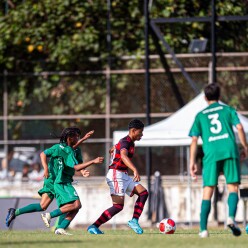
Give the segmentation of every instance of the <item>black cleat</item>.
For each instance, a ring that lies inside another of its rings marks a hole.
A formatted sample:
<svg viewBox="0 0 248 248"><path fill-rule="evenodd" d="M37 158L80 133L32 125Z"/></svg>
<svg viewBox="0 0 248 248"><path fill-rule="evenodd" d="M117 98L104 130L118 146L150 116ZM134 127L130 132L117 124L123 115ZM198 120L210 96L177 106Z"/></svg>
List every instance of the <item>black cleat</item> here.
<svg viewBox="0 0 248 248"><path fill-rule="evenodd" d="M233 224L229 224L228 226L230 230L231 230L233 235L236 236L240 236L241 235L241 231L239 227L238 227Z"/></svg>
<svg viewBox="0 0 248 248"><path fill-rule="evenodd" d="M11 208L8 209L8 214L6 218L6 226L9 227L11 223L15 218L16 217L15 214L15 210L17 209Z"/></svg>
<svg viewBox="0 0 248 248"><path fill-rule="evenodd" d="M227 221L227 225L228 227L231 231L234 236L239 236L241 235L241 231L240 229L236 224L233 218L229 217L228 217Z"/></svg>

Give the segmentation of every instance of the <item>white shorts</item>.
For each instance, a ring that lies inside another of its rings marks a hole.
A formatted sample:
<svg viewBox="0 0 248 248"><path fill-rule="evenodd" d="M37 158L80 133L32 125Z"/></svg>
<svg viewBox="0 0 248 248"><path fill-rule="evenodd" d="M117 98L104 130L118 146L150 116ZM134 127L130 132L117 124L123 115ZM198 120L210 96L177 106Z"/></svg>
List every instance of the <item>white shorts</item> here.
<svg viewBox="0 0 248 248"><path fill-rule="evenodd" d="M106 176L106 180L108 185L110 189L110 194L113 195L123 196L126 194L131 197L134 194L133 191L136 186L139 185L139 182L134 182L132 178L128 176L127 172L123 172L115 169L109 169L107 174Z"/></svg>

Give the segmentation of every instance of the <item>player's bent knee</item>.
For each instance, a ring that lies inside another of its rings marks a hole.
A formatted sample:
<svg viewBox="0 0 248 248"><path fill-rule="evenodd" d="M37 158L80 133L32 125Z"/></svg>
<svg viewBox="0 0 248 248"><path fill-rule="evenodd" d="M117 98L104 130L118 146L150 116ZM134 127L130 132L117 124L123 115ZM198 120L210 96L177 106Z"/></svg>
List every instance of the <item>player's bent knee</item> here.
<svg viewBox="0 0 248 248"><path fill-rule="evenodd" d="M74 204L75 208L75 210L77 210L81 209L82 206L80 201L76 201Z"/></svg>
<svg viewBox="0 0 248 248"><path fill-rule="evenodd" d="M141 196L148 198L149 194L147 190L145 190L138 195Z"/></svg>
<svg viewBox="0 0 248 248"><path fill-rule="evenodd" d="M44 204L40 204L41 209L44 211L48 208L48 206Z"/></svg>
<svg viewBox="0 0 248 248"><path fill-rule="evenodd" d="M124 204L113 204L114 209L115 207L115 212L117 213L123 210L124 206Z"/></svg>

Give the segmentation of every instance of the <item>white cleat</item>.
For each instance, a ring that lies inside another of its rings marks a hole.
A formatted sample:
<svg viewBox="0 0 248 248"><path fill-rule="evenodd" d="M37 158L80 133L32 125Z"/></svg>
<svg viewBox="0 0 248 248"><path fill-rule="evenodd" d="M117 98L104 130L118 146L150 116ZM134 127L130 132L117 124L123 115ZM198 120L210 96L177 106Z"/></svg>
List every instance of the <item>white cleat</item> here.
<svg viewBox="0 0 248 248"><path fill-rule="evenodd" d="M59 228L55 230L55 234L58 235L73 235L67 232L63 229L61 228Z"/></svg>
<svg viewBox="0 0 248 248"><path fill-rule="evenodd" d="M41 217L47 228L48 227L49 229L50 225L51 219L50 213L43 213L42 212Z"/></svg>
<svg viewBox="0 0 248 248"><path fill-rule="evenodd" d="M209 234L207 230L203 230L203 231L199 233L199 237L202 238L208 238L209 236Z"/></svg>

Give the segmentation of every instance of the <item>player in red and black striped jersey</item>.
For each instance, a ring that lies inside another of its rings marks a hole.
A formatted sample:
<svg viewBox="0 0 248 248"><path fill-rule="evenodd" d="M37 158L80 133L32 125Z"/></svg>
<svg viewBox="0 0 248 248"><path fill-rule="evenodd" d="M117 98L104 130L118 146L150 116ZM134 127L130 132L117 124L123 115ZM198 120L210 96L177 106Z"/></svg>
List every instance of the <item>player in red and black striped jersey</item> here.
<svg viewBox="0 0 248 248"><path fill-rule="evenodd" d="M144 124L140 120L134 119L129 124L129 135L123 138L114 146L110 150L111 160L108 172L106 178L109 187L112 200L113 206L103 212L99 218L90 226L88 228L88 232L92 234L104 234L98 227L110 220L111 218L122 210L124 206L124 198L126 193L130 197L136 194L138 197L135 204L133 216L132 220L128 221L128 225L134 232L138 234L142 234L143 230L140 226L138 222L139 218L142 214L145 203L148 197L148 191L139 183L140 177L138 170L132 162L131 159L134 153L134 142L140 140L143 135ZM132 170L134 175L133 179L129 177L127 173L128 169Z"/></svg>
<svg viewBox="0 0 248 248"><path fill-rule="evenodd" d="M121 139L118 144L115 145L111 151L111 155L112 157L109 169L116 169L118 170L127 172L128 168L128 166L122 161L121 156L121 150L123 150L123 149L127 151L127 155L130 159L133 157L134 153L134 142L130 137L128 134L127 136Z"/></svg>

